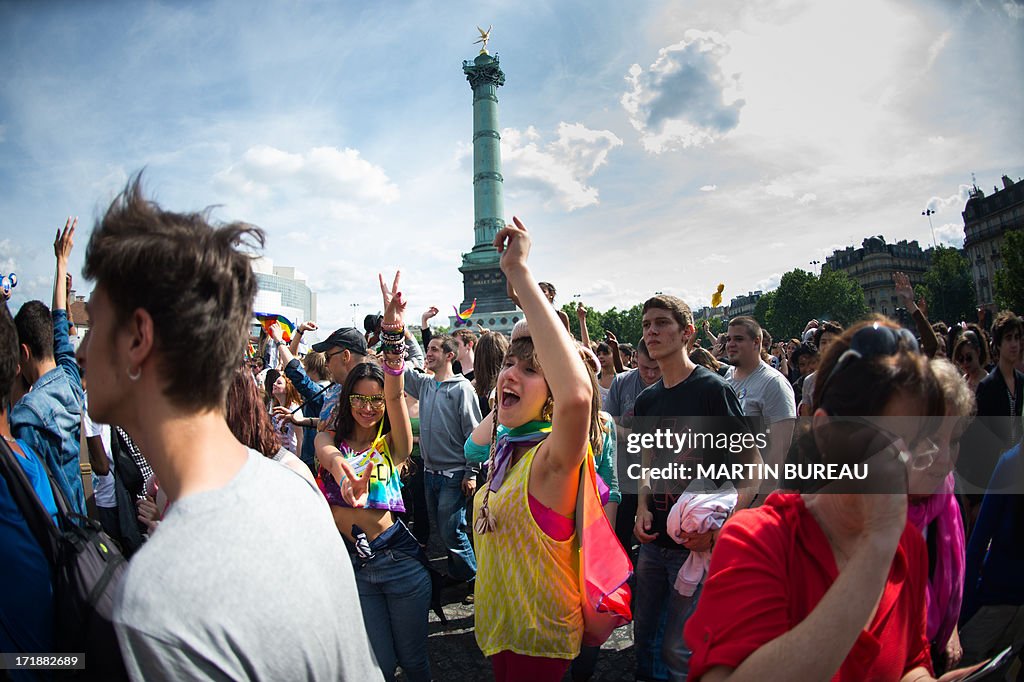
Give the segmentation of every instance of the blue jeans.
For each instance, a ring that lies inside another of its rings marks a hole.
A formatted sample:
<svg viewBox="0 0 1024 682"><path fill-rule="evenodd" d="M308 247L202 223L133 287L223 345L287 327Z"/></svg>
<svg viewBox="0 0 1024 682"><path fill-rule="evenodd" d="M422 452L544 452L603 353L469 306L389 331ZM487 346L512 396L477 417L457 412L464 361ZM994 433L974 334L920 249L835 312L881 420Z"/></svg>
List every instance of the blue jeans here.
<svg viewBox="0 0 1024 682"><path fill-rule="evenodd" d="M686 551L672 550L649 543L641 545L636 570L636 587L633 598L634 636L637 666L636 675L638 679L682 682L686 680L691 652L686 646L683 637L683 627L695 609L701 590L700 586L692 597L684 597L675 590L674 585L678 572L688 555Z"/></svg>
<svg viewBox="0 0 1024 682"><path fill-rule="evenodd" d="M458 474L451 478L426 470L424 477L427 505L433 514L443 543L447 549L448 561L448 575L457 580L470 581L475 578L477 565L474 551L467 534L466 511L467 500L462 491L462 475Z"/></svg>
<svg viewBox="0 0 1024 682"><path fill-rule="evenodd" d="M401 665L406 679L418 682L431 680L427 649L428 627L428 614L431 597L431 577L418 557L421 550L415 539L404 525L399 521L369 543L374 556L367 561L358 557L349 543L363 618L370 643L386 680L395 680L395 667Z"/></svg>

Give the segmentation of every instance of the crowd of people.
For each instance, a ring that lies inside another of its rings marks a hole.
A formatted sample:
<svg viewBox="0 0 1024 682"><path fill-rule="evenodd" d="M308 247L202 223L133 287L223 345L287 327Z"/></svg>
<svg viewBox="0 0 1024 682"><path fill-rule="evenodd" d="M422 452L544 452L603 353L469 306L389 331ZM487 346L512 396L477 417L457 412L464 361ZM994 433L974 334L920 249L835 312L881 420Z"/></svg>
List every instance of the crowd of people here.
<svg viewBox="0 0 1024 682"><path fill-rule="evenodd" d="M439 309L428 307L415 334L400 274L379 279L383 312L307 347L301 340L317 324L305 321L290 334L270 323L254 345L249 338L257 283L249 260L265 239L261 230L245 223L212 224L206 213L171 213L145 197L136 176L95 225L85 252L84 275L95 284L88 304L89 328L75 350L66 283L77 221L56 232L53 305L31 300L13 314L0 304L0 454L19 466L54 525L62 497L79 524L98 523L130 561L115 589L114 626L125 673L132 679L431 679L427 616L446 587L468 583L477 644L499 680L590 680L598 656L581 583L581 522L588 468L595 472L608 535L633 561L631 608L637 680L959 680L1010 646L1001 675L1017 669L1024 638L1024 421L1024 320L1005 310L989 325L932 322L902 273L893 279L914 330L878 315L852 324L810 320L801 336L776 343L753 317L733 317L716 337L678 297L658 293L643 302L642 339L590 341L585 307L579 306L580 339L574 338L550 283L538 282L530 268L531 232L516 218L493 240L510 293L525 317L509 335L484 329L439 333L428 325ZM4 478L0 478L0 573L9 587L0 598L0 653L53 653L58 626L52 567ZM443 571L427 556L432 527L445 554ZM864 471L856 476L803 476L803 471ZM35 679L36 671L17 670L14 678Z"/></svg>

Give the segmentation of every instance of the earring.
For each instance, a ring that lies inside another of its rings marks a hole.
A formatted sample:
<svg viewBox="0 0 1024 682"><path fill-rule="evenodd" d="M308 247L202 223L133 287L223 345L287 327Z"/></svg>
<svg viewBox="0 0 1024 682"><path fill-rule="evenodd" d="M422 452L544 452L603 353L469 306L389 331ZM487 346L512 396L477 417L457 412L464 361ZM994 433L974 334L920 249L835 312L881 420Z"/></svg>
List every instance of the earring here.
<svg viewBox="0 0 1024 682"><path fill-rule="evenodd" d="M553 417L553 411L554 405L552 397L549 395L542 409L541 415L542 421L550 422Z"/></svg>
<svg viewBox="0 0 1024 682"><path fill-rule="evenodd" d="M129 368L125 368L129 379L134 382L139 380L141 378L142 370L140 366L134 374Z"/></svg>

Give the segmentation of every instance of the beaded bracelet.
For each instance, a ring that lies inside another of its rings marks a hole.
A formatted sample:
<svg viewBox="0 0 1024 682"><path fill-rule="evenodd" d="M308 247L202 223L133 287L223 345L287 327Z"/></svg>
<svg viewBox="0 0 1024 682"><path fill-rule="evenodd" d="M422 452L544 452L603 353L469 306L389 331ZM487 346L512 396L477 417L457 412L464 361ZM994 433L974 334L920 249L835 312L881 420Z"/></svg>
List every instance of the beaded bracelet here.
<svg viewBox="0 0 1024 682"><path fill-rule="evenodd" d="M404 322L386 323L381 322L381 329L384 331L404 331Z"/></svg>
<svg viewBox="0 0 1024 682"><path fill-rule="evenodd" d="M400 341L404 339L404 327L398 331L392 331L382 330L381 335L380 335L382 339L389 340Z"/></svg>
<svg viewBox="0 0 1024 682"><path fill-rule="evenodd" d="M389 355L398 355L404 358L406 354L406 349L404 345L400 345L382 344L380 350L382 354Z"/></svg>
<svg viewBox="0 0 1024 682"><path fill-rule="evenodd" d="M405 367L405 360L403 359L398 367L393 369L390 363L389 364L386 360L383 364L383 368L386 373L395 376L399 376L403 375Z"/></svg>

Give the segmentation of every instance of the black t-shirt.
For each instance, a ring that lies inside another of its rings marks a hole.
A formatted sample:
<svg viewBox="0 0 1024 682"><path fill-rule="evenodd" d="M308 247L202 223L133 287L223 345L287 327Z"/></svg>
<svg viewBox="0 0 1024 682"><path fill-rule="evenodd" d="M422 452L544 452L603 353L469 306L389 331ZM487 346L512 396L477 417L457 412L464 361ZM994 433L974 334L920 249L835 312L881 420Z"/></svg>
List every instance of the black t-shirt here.
<svg viewBox="0 0 1024 682"><path fill-rule="evenodd" d="M742 412L741 404L732 387L718 374L698 365L685 380L670 388L665 387L663 379L650 386L639 395L634 406L635 417L634 432L670 431L681 435L688 432L714 436L713 440L720 442L722 437L731 438L752 432ZM668 513L680 494L685 491L690 479L678 478L651 480L652 489L650 508L653 518L652 532L660 533L654 544L666 548L686 550L667 535L666 528ZM660 449L652 448L653 457L651 465L660 468L670 464L687 465L694 471L696 464L731 464L734 459L728 449L698 445L691 448L692 440L682 446L678 444Z"/></svg>

